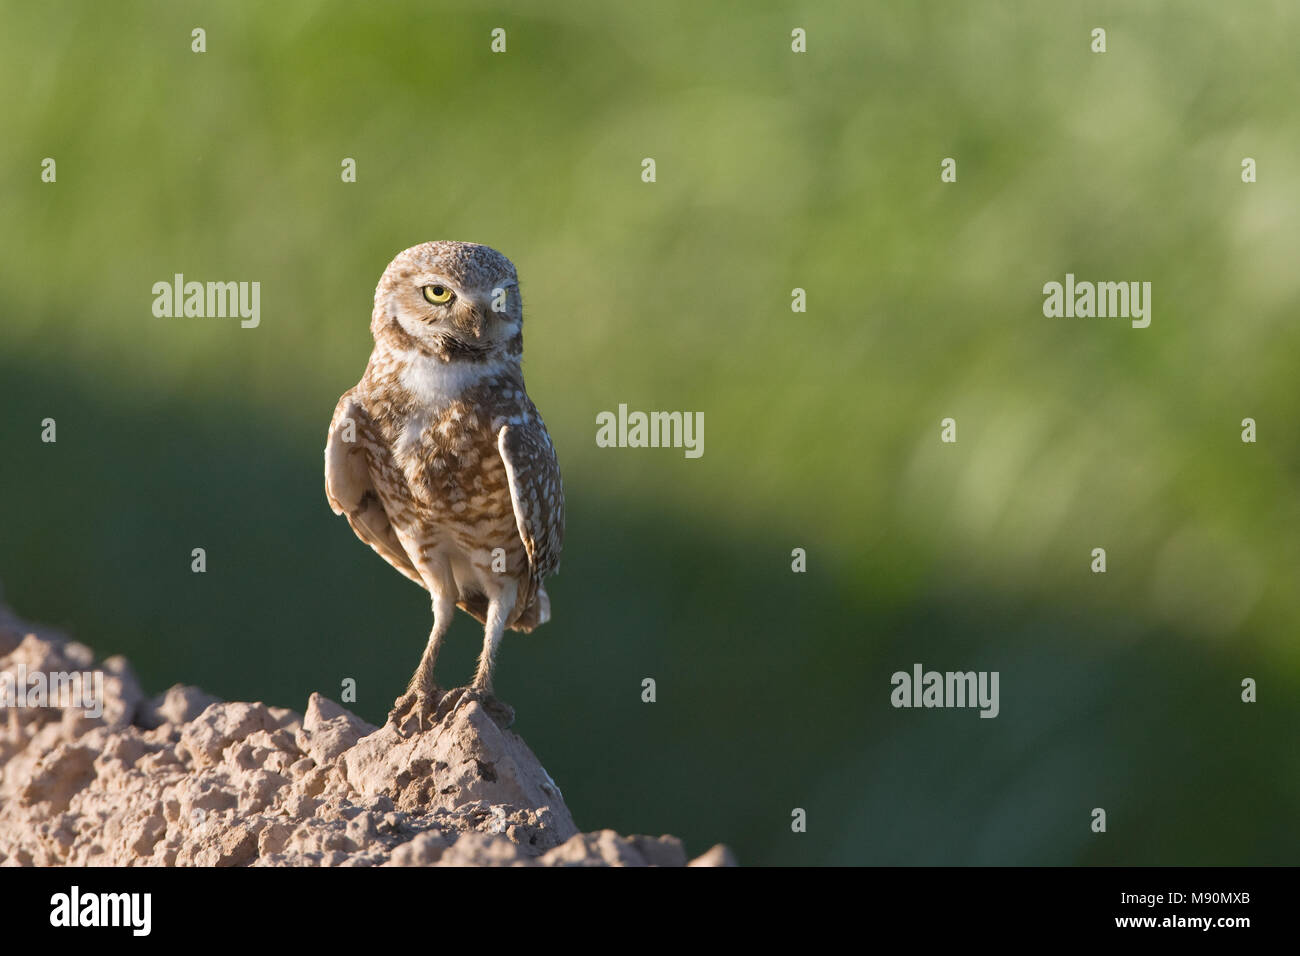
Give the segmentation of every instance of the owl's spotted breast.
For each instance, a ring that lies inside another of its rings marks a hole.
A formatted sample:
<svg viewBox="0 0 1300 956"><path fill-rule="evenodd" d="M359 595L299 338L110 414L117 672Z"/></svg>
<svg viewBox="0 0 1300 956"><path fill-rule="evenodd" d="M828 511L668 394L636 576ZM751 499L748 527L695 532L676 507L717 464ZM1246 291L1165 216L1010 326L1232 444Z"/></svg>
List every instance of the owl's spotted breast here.
<svg viewBox="0 0 1300 956"><path fill-rule="evenodd" d="M374 369L359 391L375 428L369 450L372 470L388 478L377 482L378 493L394 527L420 548L422 558L440 553L449 559L461 595L482 592L487 576L504 574L521 580L519 611L524 611L542 582L534 575L511 496L510 476L498 447L500 430L505 424L543 426L516 373L484 367L476 377L452 364L440 381L410 362L395 369Z"/></svg>
<svg viewBox="0 0 1300 956"><path fill-rule="evenodd" d="M386 438L394 459L405 477L408 488L417 506L427 512L461 515L471 520L481 517L492 498L504 494L496 503L499 511L508 511L510 507L505 468L496 452L494 436L478 410L468 402L458 399L436 412L416 413Z"/></svg>

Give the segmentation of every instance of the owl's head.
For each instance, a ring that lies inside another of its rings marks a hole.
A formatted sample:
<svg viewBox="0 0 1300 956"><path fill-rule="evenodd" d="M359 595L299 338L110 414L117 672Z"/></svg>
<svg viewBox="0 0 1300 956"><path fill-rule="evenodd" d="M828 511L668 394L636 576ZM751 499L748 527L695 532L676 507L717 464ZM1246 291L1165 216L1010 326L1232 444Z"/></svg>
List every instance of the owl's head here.
<svg viewBox="0 0 1300 956"><path fill-rule="evenodd" d="M376 341L404 349L415 349L449 361L481 361L508 358L518 361L522 352L522 305L515 268L505 256L488 246L456 241L434 241L411 247L398 254L386 269L376 289L371 329Z"/></svg>

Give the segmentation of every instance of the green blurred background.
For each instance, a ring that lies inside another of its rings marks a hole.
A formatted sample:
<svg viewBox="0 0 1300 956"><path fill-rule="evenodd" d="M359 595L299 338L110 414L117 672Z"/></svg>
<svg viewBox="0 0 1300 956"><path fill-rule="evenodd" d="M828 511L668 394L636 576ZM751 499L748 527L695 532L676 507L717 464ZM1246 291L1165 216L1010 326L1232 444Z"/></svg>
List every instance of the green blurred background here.
<svg viewBox="0 0 1300 956"><path fill-rule="evenodd" d="M62 627L104 654L127 653L151 693L178 682L294 708L355 678L360 715L380 722L416 665L431 619L426 596L360 544L322 495L322 450L333 405L365 368L374 283L394 253L421 240L452 238L492 244L516 262L526 303L526 379L559 449L568 499L568 536L548 627L506 639L496 683L584 829L679 834L692 854L725 840L745 863L1153 864L1296 863L1300 708L1300 449L1297 445L1300 179L1295 3L896 3L871 4L331 3L5 3L0 41L0 395L0 584L18 613ZM1001 672L1001 715L890 708L890 674L912 666ZM705 454L595 447L596 413L629 407L705 412ZM1078 278L1153 282L1153 322L1043 318L1042 283ZM261 322L153 317L151 285L180 271L190 280L261 281ZM482 630L462 614L438 669L444 683L468 681ZM1091 548L1107 548L1109 573L1089 573ZM939 443L939 421L956 418L959 443ZM1108 833L1089 832L1091 808L1107 808ZM1245 676L1259 681L1259 704L1239 702ZM207 548L208 573L190 573L191 548ZM1108 29L1108 53L1089 52L1094 26ZM57 419L58 444L40 443L42 418ZM508 53L489 52L492 28L507 29ZM957 159L958 183L941 184L939 162ZM808 573L791 573L793 547L808 549ZM1259 161L1258 183L1241 183L1244 156ZM808 313L790 312L792 288L807 289ZM1245 416L1259 422L1259 443L1240 442ZM790 52L793 27L807 29L808 53ZM40 182L42 158L57 159L57 184ZM342 158L356 158L358 182L340 182ZM642 678L657 679L658 702L641 703ZM808 811L808 833L790 832L794 807ZM207 30L207 53L190 52L192 28ZM657 160L657 183L641 182L642 158Z"/></svg>

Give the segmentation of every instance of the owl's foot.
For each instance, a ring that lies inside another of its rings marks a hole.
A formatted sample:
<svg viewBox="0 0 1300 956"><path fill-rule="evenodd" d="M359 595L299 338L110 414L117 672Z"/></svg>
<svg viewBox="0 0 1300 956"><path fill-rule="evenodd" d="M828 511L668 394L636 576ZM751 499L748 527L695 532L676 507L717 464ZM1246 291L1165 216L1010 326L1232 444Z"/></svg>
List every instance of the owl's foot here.
<svg viewBox="0 0 1300 956"><path fill-rule="evenodd" d="M412 689L397 700L388 717L388 722L394 726L400 736L411 736L412 724L414 733L420 733L432 728L435 723L440 693L436 687L428 691L421 689Z"/></svg>
<svg viewBox="0 0 1300 956"><path fill-rule="evenodd" d="M513 725L515 718L515 712L513 708L499 699L494 695L479 688L471 686L451 689L445 694L439 703L436 716L439 722L460 706L471 701L478 702L493 721L502 729L506 729Z"/></svg>

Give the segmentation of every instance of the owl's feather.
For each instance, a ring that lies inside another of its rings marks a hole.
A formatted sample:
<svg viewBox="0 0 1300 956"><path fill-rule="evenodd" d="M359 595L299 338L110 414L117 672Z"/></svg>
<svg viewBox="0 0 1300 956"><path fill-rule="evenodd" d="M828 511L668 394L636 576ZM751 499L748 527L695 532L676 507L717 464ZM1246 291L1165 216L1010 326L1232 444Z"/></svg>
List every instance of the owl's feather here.
<svg viewBox="0 0 1300 956"><path fill-rule="evenodd" d="M539 417L535 413L524 424L502 426L498 439L498 448L506 467L512 503L520 536L525 546L533 576L544 578L558 571L564 531L564 500L558 465L552 443Z"/></svg>
<svg viewBox="0 0 1300 956"><path fill-rule="evenodd" d="M366 449L362 438L369 429L369 418L363 407L353 399L353 390L349 390L340 399L330 425L325 454L325 491L332 509L337 514L344 515L355 533L391 565L417 584L427 586L411 562L396 535L373 482ZM356 440L349 442L344 440L343 434L346 421L352 421Z"/></svg>

